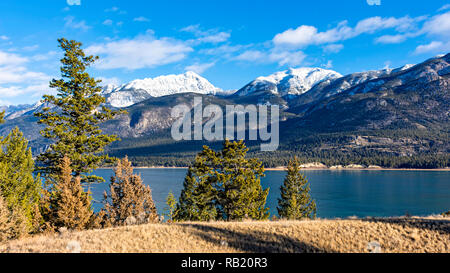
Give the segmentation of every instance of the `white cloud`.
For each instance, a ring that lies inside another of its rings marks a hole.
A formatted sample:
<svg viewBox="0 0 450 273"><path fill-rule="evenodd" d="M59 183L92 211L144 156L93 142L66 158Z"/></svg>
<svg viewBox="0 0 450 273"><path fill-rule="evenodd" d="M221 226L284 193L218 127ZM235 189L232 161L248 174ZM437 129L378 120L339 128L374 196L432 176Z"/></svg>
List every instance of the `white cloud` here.
<svg viewBox="0 0 450 273"><path fill-rule="evenodd" d="M197 41L204 43L218 43L227 41L230 37L231 36L230 33L225 32L221 32L219 33L210 35L198 38Z"/></svg>
<svg viewBox="0 0 450 273"><path fill-rule="evenodd" d="M295 66L299 65L303 62L306 57L306 55L301 51L292 52L290 51L276 50L276 49L269 52L265 52L257 50L248 50L233 58L234 60L241 61L255 62L270 63L274 62L279 64L280 66L284 65Z"/></svg>
<svg viewBox="0 0 450 273"><path fill-rule="evenodd" d="M44 54L37 54L31 57L32 60L35 61L45 61L50 59L58 54L58 52L54 51L50 51Z"/></svg>
<svg viewBox="0 0 450 273"><path fill-rule="evenodd" d="M403 32L413 29L417 21L423 20L423 17L411 18L407 16L399 18L392 17L386 18L382 18L377 16L362 20L358 22L354 29L354 34L357 35L364 33L373 33L378 30L394 28L398 31Z"/></svg>
<svg viewBox="0 0 450 273"><path fill-rule="evenodd" d="M341 51L344 47L342 44L331 44L324 46L323 49L325 53L337 53Z"/></svg>
<svg viewBox="0 0 450 273"><path fill-rule="evenodd" d="M7 97L13 97L24 94L31 94L32 97L37 92L42 91L44 85L48 90L48 82L51 78L44 73L31 71L27 69L25 65L29 60L29 59L16 54L0 51L0 97L4 98Z"/></svg>
<svg viewBox="0 0 450 273"><path fill-rule="evenodd" d="M431 43L423 45L419 45L415 50L414 52L415 54L434 53L448 53L446 52L450 51L450 42L432 41Z"/></svg>
<svg viewBox="0 0 450 273"><path fill-rule="evenodd" d="M449 12L432 17L431 19L424 23L423 30L423 32L428 33L426 34L438 36L445 38L450 38L450 10Z"/></svg>
<svg viewBox="0 0 450 273"><path fill-rule="evenodd" d="M114 22L110 19L106 19L102 24L104 25L111 26L113 23Z"/></svg>
<svg viewBox="0 0 450 273"><path fill-rule="evenodd" d="M331 69L333 67L333 63L332 60L329 60L326 64L322 65L323 67L327 69Z"/></svg>
<svg viewBox="0 0 450 273"><path fill-rule="evenodd" d="M9 37L8 37L4 35L0 35L0 40L5 40L3 41L9 40Z"/></svg>
<svg viewBox="0 0 450 273"><path fill-rule="evenodd" d="M225 55L236 52L248 46L236 45L230 46L232 45L221 45L221 46L213 48L203 49L199 51L200 53L210 55Z"/></svg>
<svg viewBox="0 0 450 273"><path fill-rule="evenodd" d="M101 86L110 85L110 84L115 86L119 86L121 84L121 80L119 78L115 77L108 78L104 77L99 77L96 79L103 81L100 84Z"/></svg>
<svg viewBox="0 0 450 273"><path fill-rule="evenodd" d="M28 59L23 57L16 54L9 53L1 51L0 52L0 67L3 66L15 66L20 65L24 63L28 62Z"/></svg>
<svg viewBox="0 0 450 273"><path fill-rule="evenodd" d="M26 67L20 66L0 66L0 84L14 84L28 82L44 81L48 81L49 77L45 74L40 72L27 71Z"/></svg>
<svg viewBox="0 0 450 273"><path fill-rule="evenodd" d="M442 11L450 9L450 4L446 4L439 9L438 10L438 11Z"/></svg>
<svg viewBox="0 0 450 273"><path fill-rule="evenodd" d="M127 12L123 10L122 10L116 6L113 6L113 7L103 10L108 13L111 12L111 13L126 14Z"/></svg>
<svg viewBox="0 0 450 273"><path fill-rule="evenodd" d="M76 29L79 29L83 31L88 31L86 30L90 29L90 25L89 27L84 20L82 21L76 21L74 16L66 16L64 19L65 23L65 27Z"/></svg>
<svg viewBox="0 0 450 273"><path fill-rule="evenodd" d="M247 50L235 57L234 56L234 60L243 61L257 62L262 61L267 58L267 55L261 51L257 50Z"/></svg>
<svg viewBox="0 0 450 273"><path fill-rule="evenodd" d="M315 38L317 34L317 28L311 26L303 25L295 29L289 29L279 34L274 37L273 42L277 45L294 45L299 47L304 46L315 43Z"/></svg>
<svg viewBox="0 0 450 273"><path fill-rule="evenodd" d="M395 44L403 42L407 39L407 36L405 35L398 34L396 35L384 35L380 37L378 37L375 41L376 43L389 44Z"/></svg>
<svg viewBox="0 0 450 273"><path fill-rule="evenodd" d="M102 56L101 60L97 63L96 67L100 69L112 69L123 68L131 70L155 67L171 63L177 62L185 58L187 54L194 50L181 41L168 38L163 38L157 39L153 36L148 34L135 37L134 39L124 39L102 44L94 44L86 49L86 53Z"/></svg>
<svg viewBox="0 0 450 273"><path fill-rule="evenodd" d="M119 11L119 8L115 6L112 7L108 9L105 9L105 12L115 12Z"/></svg>
<svg viewBox="0 0 450 273"><path fill-rule="evenodd" d="M81 0L67 0L67 4L72 6L73 5L81 5Z"/></svg>
<svg viewBox="0 0 450 273"><path fill-rule="evenodd" d="M209 63L195 63L192 65L186 67L185 70L186 71L192 71L198 74L200 74L207 70L208 69L215 65L215 63L213 62Z"/></svg>
<svg viewBox="0 0 450 273"><path fill-rule="evenodd" d="M0 100L0 106L7 106L11 105L11 102L3 100Z"/></svg>
<svg viewBox="0 0 450 273"><path fill-rule="evenodd" d="M141 17L137 17L133 19L133 21L140 22L147 22L151 21L147 18L143 16L139 16Z"/></svg>
<svg viewBox="0 0 450 273"><path fill-rule="evenodd" d="M399 18L390 17L388 18L377 17L379 16L365 19L358 22L354 28L348 26L348 21L341 21L336 27L320 33L317 28L313 26L303 25L295 29L289 29L274 36L273 42L277 47L284 46L295 48L299 48L306 47L310 45L317 45L337 42L353 38L362 34L366 33L370 34L380 30L393 28L398 31L403 32L415 29L415 23L424 19L423 17L411 18L407 16Z"/></svg>
<svg viewBox="0 0 450 273"><path fill-rule="evenodd" d="M39 47L39 45L34 45L30 46L26 46L22 48L24 51L34 51L38 49Z"/></svg>
<svg viewBox="0 0 450 273"><path fill-rule="evenodd" d="M202 30L201 29L199 25L191 25L181 29L180 31L185 32L193 33L197 38L194 42L201 43L219 43L227 41L230 37L232 35L228 32L220 32L216 29Z"/></svg>
<svg viewBox="0 0 450 273"><path fill-rule="evenodd" d="M281 66L282 65L297 66L301 64L307 56L301 51L293 52L286 51L282 51L280 52L273 52L269 55L269 59L272 61L279 62L277 63Z"/></svg>
<svg viewBox="0 0 450 273"><path fill-rule="evenodd" d="M26 94L31 96L33 98L40 98L42 95L47 94L53 93L53 95L56 91L55 90L50 88L48 82L46 83L38 84L34 85L22 86L17 85L6 87L4 87L0 86L0 96L7 97L11 98Z"/></svg>

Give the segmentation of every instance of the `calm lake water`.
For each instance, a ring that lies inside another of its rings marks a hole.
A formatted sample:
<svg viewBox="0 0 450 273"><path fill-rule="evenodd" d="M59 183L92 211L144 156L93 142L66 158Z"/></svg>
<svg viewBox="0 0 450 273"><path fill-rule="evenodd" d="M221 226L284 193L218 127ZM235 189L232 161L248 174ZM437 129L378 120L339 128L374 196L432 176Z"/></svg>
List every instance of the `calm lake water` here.
<svg viewBox="0 0 450 273"><path fill-rule="evenodd" d="M370 216L399 216L407 214L422 216L440 213L450 210L450 172L442 171L355 171L305 170L304 172L311 185L311 193L317 204L317 216L323 218L329 218L355 216L361 217ZM153 198L160 214L165 207L165 199L171 190L178 199L187 169L136 169L135 173L140 173L145 183L151 187ZM270 188L269 194L266 205L270 208L271 215L276 214L277 199L279 195L279 189L286 173L282 171L268 171L262 181L263 188ZM91 186L94 200L98 201L102 199L103 193L108 187L108 182ZM111 169L100 169L95 171L95 174L103 177L108 181L113 172ZM102 206L95 202L94 209L98 209Z"/></svg>

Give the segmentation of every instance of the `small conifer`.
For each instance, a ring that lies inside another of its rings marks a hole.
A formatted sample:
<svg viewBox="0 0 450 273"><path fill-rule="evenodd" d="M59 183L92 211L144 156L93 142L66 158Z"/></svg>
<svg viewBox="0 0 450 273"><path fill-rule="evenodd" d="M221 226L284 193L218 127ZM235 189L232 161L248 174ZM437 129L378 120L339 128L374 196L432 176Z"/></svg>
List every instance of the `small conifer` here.
<svg viewBox="0 0 450 273"><path fill-rule="evenodd" d="M42 188L39 176L35 177L33 173L35 165L32 156L31 150L28 146L28 141L23 137L23 133L16 127L4 138L0 138L0 190L3 200L10 211L23 214L23 220L28 234L34 232L39 228L41 217L39 211L39 205L41 192Z"/></svg>
<svg viewBox="0 0 450 273"><path fill-rule="evenodd" d="M153 201L150 187L145 185L139 175L134 174L131 162L130 162L127 157L119 161L115 169L115 176L111 177L109 195L105 192L104 197L105 225L113 225L140 224L145 223L158 222L159 219L155 205Z"/></svg>
<svg viewBox="0 0 450 273"><path fill-rule="evenodd" d="M91 207L91 201L90 192L85 192L81 184L81 177L72 177L71 161L66 155L62 160L59 168L61 171L59 177L50 194L50 206L49 210L50 214L47 217L54 227L64 227L75 230L81 230L87 228L93 214Z"/></svg>
<svg viewBox="0 0 450 273"><path fill-rule="evenodd" d="M301 173L300 164L297 158L293 158L289 163L286 177L283 184L280 189L281 191L281 197L278 201L278 213L281 218L292 220L296 220L306 218L314 219L316 216L316 204L310 195L310 186L305 176Z"/></svg>

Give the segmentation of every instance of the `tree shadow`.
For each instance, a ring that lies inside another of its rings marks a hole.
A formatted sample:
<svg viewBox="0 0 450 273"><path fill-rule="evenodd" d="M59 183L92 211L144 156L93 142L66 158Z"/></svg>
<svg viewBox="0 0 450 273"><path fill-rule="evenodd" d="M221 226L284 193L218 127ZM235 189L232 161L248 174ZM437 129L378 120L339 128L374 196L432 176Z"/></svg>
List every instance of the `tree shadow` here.
<svg viewBox="0 0 450 273"><path fill-rule="evenodd" d="M229 230L212 226L199 224L179 224L184 226L188 226L195 229L194 235L198 236L204 240L219 246L228 246L245 252L258 253L317 253L332 252L286 236L270 232L254 231L250 231L247 233Z"/></svg>
<svg viewBox="0 0 450 273"><path fill-rule="evenodd" d="M442 234L450 234L450 221L442 219L433 219L413 218L409 218L405 217L403 218L373 218L361 219L362 221L369 222L379 222L388 224L392 224L399 225L403 227L408 227L412 228L432 230L437 231Z"/></svg>

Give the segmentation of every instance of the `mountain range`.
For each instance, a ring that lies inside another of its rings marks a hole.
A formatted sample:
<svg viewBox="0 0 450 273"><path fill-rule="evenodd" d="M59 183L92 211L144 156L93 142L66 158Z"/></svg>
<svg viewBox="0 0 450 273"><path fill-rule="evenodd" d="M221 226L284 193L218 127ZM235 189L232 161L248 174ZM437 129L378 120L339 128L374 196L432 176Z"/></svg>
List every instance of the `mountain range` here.
<svg viewBox="0 0 450 273"><path fill-rule="evenodd" d="M449 95L450 73L450 54L435 57L415 65L408 65L395 69L387 69L342 75L335 71L318 68L295 68L256 78L240 89L229 91L222 90L194 72L135 80L119 86L108 85L104 87L102 93L110 107L125 109L128 113L101 125L104 131L119 135L123 140L108 147L108 153L119 156L129 155L140 165L186 165L205 143L213 147L221 143L209 143L204 141L176 142L170 138L170 127L174 120L170 114L173 107L181 103L193 106L193 96L202 96L204 105L212 103L223 107L230 104L277 104L281 106L280 147L278 151L267 154L258 152L257 142L248 142L252 155L257 155L265 160L268 166L284 165L289 157L296 155L306 161L321 161L330 165L352 163L380 165L391 167L448 167L450 146L449 131L450 99ZM1 107L6 113L6 123L0 126L0 135L4 135L15 126L19 126L29 140L35 154L42 151L49 143L38 135L40 129L33 114L44 106L39 103L33 105L24 105Z"/></svg>

